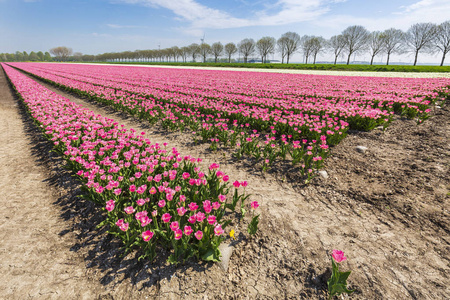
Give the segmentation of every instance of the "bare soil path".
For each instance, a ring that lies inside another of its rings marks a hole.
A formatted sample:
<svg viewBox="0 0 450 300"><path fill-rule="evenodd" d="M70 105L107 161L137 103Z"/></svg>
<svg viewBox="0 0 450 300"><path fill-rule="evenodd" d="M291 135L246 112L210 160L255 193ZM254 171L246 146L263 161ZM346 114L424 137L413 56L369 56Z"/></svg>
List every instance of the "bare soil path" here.
<svg viewBox="0 0 450 300"><path fill-rule="evenodd" d="M67 195L63 189L58 188L59 183L50 174L51 166L44 160L39 152L47 150L39 139L39 132L35 130L17 99L13 95L2 68L0 71L0 235L0 273L3 277L0 281L0 299L92 299L101 293L101 283L86 278L86 268L84 258L71 250L75 237L71 230L71 220L62 216L61 208L57 203L63 200Z"/></svg>
<svg viewBox="0 0 450 300"><path fill-rule="evenodd" d="M417 127L413 121L399 119L385 132L376 130L369 133L355 132L333 149L325 169L330 174L328 179L316 178L307 186L302 185L297 175L277 170L264 174L253 167L251 161L235 162L224 149L211 153L205 145L193 145L188 134L163 132L158 126L150 128L143 122L45 85L75 102L131 128L145 132L152 142L167 142L182 153L204 158L203 168L217 161L232 180L248 180L247 191L252 194L252 201L259 201L262 213L259 234L252 240L245 239L239 232L228 270L224 271L216 264L201 264L189 262L182 266L168 266L162 257L152 264L144 261L140 262L131 254L121 259L115 240L102 231L95 230L95 221L101 220L101 213L89 203L70 204L76 200L76 183L66 188L71 196L64 200L65 205L61 208L73 216L74 224L69 221L59 222L57 226L68 227L78 235L66 234L67 244L54 253L55 261L68 249L74 249L69 254L75 257L84 257L90 285L84 288L97 295L119 299L140 299L145 296L161 299L230 299L325 299L326 281L329 277L330 253L332 249L344 250L349 259L341 268L353 270L349 280L359 299L445 299L450 292L450 221L449 202L450 180L448 175L450 166L450 110L448 105L436 110L434 116L423 125ZM20 139L14 144L26 150L33 147ZM359 144L369 148L365 154L359 153L354 149ZM7 285L13 278L20 280L20 275L6 279L3 284ZM101 283L104 289L100 295L95 283ZM40 192L40 197L46 198L51 196ZM75 270L68 273L72 276L79 273Z"/></svg>

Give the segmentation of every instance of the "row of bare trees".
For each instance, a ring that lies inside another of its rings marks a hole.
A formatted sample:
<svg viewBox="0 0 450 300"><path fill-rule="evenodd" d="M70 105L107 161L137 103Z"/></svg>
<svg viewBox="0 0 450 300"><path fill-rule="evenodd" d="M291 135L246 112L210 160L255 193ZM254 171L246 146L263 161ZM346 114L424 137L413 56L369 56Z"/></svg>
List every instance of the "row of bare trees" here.
<svg viewBox="0 0 450 300"><path fill-rule="evenodd" d="M418 23L411 26L406 32L393 28L382 31L369 32L365 27L356 25L347 27L341 34L333 36L328 40L320 36L300 35L294 32L286 32L278 39L268 36L263 37L256 41L250 38L245 38L236 44L231 42L224 45L220 42L216 42L210 45L204 42L200 44L194 43L188 46L180 47L176 46L164 49L142 50L107 53L96 55L84 55L78 52L73 53L72 49L65 47L57 47L49 50L57 61L105 61L118 62L127 61L162 62L179 61L186 62L191 61L195 62L199 58L204 62L213 60L214 62L223 61L232 62L232 57L239 53L239 62L242 56L243 63L247 63L251 57L260 57L262 64L270 61L269 56L279 52L282 63L289 63L294 53L302 53L305 63L311 62L315 65L317 57L320 53L333 55L335 65L339 57L346 57L346 63L349 65L352 55L369 53L371 66L376 55L386 55L386 64L389 64L391 55L396 54L412 53L414 57L414 65L416 65L419 53L442 54L440 66L444 64L445 58L450 49L450 20L438 25L431 23ZM26 52L17 52L14 54L0 53L0 60L7 61L50 61L47 51L44 58L41 51L27 56Z"/></svg>
<svg viewBox="0 0 450 300"><path fill-rule="evenodd" d="M327 53L333 55L335 65L339 57L346 56L346 63L349 64L352 56L358 54L369 54L371 66L377 55L386 55L386 65L390 62L391 55L396 54L412 53L414 57L414 65L416 65L419 53L428 53L435 54L439 52L442 56L440 66L444 64L445 58L450 49L450 20L438 25L431 23L420 23L412 25L406 32L393 28L382 31L369 32L365 27L356 25L347 27L341 34L333 36L328 40L320 36L300 35L294 32L287 32L278 39L269 36L263 37L256 41L250 38L246 38L237 43L227 43L226 46L217 41L211 45L204 43L199 44L195 43L181 48L177 46L165 49L128 51L119 53L105 53L97 56L97 59L107 61L127 61L131 60L144 61L196 61L200 57L204 63L211 55L216 63L220 57L226 57L227 61L231 62L233 56L238 52L244 63L248 62L250 57L259 57L262 63L269 62L269 56L276 53L280 54L282 63L289 63L293 54L299 53L303 55L305 63L311 62L315 65L318 54Z"/></svg>
<svg viewBox="0 0 450 300"><path fill-rule="evenodd" d="M450 50L450 20L438 25L431 23L420 23L412 25L406 32L393 28L388 29L382 32L378 31L370 32L361 26L351 26L344 30L341 35L335 36L330 39L330 46L333 50L335 55L335 61L342 51L348 54L347 63L349 65L351 54L368 51L371 57L370 64L373 64L374 57L379 54L383 53L387 55L387 59L386 64L389 64L390 54L402 54L411 51L414 55L414 61L413 65L417 64L418 56L420 52L431 53L442 52L441 66L443 65L446 55Z"/></svg>

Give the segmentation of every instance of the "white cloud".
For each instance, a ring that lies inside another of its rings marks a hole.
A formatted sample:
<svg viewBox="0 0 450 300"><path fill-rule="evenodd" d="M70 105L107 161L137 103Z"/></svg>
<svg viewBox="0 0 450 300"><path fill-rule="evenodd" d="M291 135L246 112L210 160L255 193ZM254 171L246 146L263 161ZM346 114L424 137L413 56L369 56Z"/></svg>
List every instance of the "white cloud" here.
<svg viewBox="0 0 450 300"><path fill-rule="evenodd" d="M330 34L326 36L327 38L344 30L347 26L356 25L361 25L372 31L379 30L384 30L392 27L406 31L412 25L416 23L429 22L438 24L450 19L450 0L421 0L411 5L398 7L398 11L392 11L391 14L375 15L368 17L361 17L350 15L339 15L327 16L324 18L318 18L310 23L318 27L325 28L330 28Z"/></svg>
<svg viewBox="0 0 450 300"><path fill-rule="evenodd" d="M310 21L328 12L329 10L328 4L344 2L347 0L279 0L269 5L265 9L254 12L249 18L237 18L224 11L208 7L199 3L194 0L173 0L169 1L163 0L120 0L123 2L133 4L140 4L155 7L162 7L170 10L176 15L178 20L190 22L190 27L185 30L198 32L199 29L211 28L215 29L236 28L252 26L267 26L282 25ZM270 12L275 11L275 13Z"/></svg>
<svg viewBox="0 0 450 300"><path fill-rule="evenodd" d="M333 14L333 6L341 5L348 0L270 0L251 2L244 0L239 0L248 8L248 17L236 17L227 11L209 7L194 0L114 0L122 3L137 4L157 8L164 8L173 12L176 20L187 22L188 25L177 29L190 36L202 36L205 29L225 29L261 26L280 26L304 22L326 33L323 37L329 37L342 31L348 26L355 25L362 25L371 30L383 30L391 27L406 30L414 23L427 22L440 23L450 19L450 0L418 0L411 5L398 7L390 13L378 14L373 14L369 16L361 16L349 14Z"/></svg>
<svg viewBox="0 0 450 300"><path fill-rule="evenodd" d="M122 29L139 28L146 28L145 26L141 26L127 25L111 24L106 24L107 27L114 29Z"/></svg>
<svg viewBox="0 0 450 300"><path fill-rule="evenodd" d="M403 6L400 8L404 9L405 12L416 11L414 10L425 8L433 5L435 1L431 0L422 0L408 6Z"/></svg>
<svg viewBox="0 0 450 300"><path fill-rule="evenodd" d="M93 37L111 37L111 36L110 34L106 34L94 32L91 34Z"/></svg>
<svg viewBox="0 0 450 300"><path fill-rule="evenodd" d="M399 17L396 21L399 25L400 28L405 29L405 24L407 28L408 27L415 23L424 22L440 23L450 19L450 1L446 0L422 0L408 6L404 6L400 7L400 11L396 13Z"/></svg>

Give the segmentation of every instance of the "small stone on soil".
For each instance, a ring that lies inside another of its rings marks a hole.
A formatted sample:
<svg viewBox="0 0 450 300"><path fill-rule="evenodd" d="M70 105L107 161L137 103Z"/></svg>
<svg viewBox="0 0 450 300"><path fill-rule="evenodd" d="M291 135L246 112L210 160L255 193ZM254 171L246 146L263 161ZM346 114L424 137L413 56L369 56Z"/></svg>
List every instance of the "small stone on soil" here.
<svg viewBox="0 0 450 300"><path fill-rule="evenodd" d="M329 175L328 175L327 171L321 170L322 171L318 171L319 176L325 179L328 179Z"/></svg>
<svg viewBox="0 0 450 300"><path fill-rule="evenodd" d="M230 259L231 256L233 252L233 246L232 246L229 244L222 243L219 247L222 257L220 262L218 262L219 266L226 272L227 272Z"/></svg>
<svg viewBox="0 0 450 300"><path fill-rule="evenodd" d="M364 146L357 146L356 149L357 152L364 153L366 152L368 148Z"/></svg>

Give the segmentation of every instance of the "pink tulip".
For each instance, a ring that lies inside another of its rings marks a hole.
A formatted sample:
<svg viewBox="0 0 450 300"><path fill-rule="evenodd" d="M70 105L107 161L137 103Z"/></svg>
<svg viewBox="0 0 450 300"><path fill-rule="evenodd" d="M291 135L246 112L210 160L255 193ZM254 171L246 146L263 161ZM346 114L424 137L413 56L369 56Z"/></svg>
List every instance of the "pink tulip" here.
<svg viewBox="0 0 450 300"><path fill-rule="evenodd" d="M166 213L162 215L161 218L164 223L166 223L170 222L171 216L169 213Z"/></svg>
<svg viewBox="0 0 450 300"><path fill-rule="evenodd" d="M344 255L344 252L339 250L333 250L332 252L332 256L334 260L338 263L339 263L346 260L347 259Z"/></svg>
<svg viewBox="0 0 450 300"><path fill-rule="evenodd" d="M134 207L133 206L129 206L124 208L125 213L130 214L134 213L135 211Z"/></svg>
<svg viewBox="0 0 450 300"><path fill-rule="evenodd" d="M106 206L107 207L105 207L107 211L111 212L114 209L115 205L115 201L113 200L109 200L108 202L107 200Z"/></svg>
<svg viewBox="0 0 450 300"><path fill-rule="evenodd" d="M182 237L183 233L181 229L178 229L174 231L174 236L175 240L180 240Z"/></svg>
<svg viewBox="0 0 450 300"><path fill-rule="evenodd" d="M254 209L258 208L259 207L259 203L257 201L253 201L252 203L251 201L251 208Z"/></svg>
<svg viewBox="0 0 450 300"><path fill-rule="evenodd" d="M143 232L142 233L142 237L145 242L147 242L151 240L154 234L152 231L148 230Z"/></svg>
<svg viewBox="0 0 450 300"><path fill-rule="evenodd" d="M196 232L194 233L196 234L194 234L197 239L197 240L201 240L203 236L203 232L199 230Z"/></svg>
<svg viewBox="0 0 450 300"><path fill-rule="evenodd" d="M178 221L175 221L170 224L170 229L173 231L177 230L179 227L179 225Z"/></svg>
<svg viewBox="0 0 450 300"><path fill-rule="evenodd" d="M188 236L191 234L192 234L193 230L191 227L191 226L186 225L184 228L184 234Z"/></svg>

